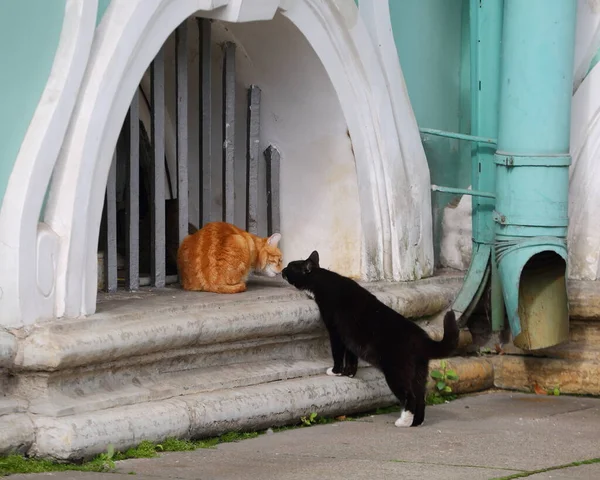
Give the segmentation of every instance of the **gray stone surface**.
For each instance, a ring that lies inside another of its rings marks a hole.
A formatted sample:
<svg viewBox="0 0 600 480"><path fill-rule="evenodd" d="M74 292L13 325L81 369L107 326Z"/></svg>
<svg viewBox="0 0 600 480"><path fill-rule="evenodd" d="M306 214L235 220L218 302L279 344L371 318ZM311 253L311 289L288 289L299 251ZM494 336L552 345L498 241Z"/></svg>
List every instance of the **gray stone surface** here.
<svg viewBox="0 0 600 480"><path fill-rule="evenodd" d="M15 452L26 453L34 440L34 430L33 423L27 415L21 414L9 414L0 416L0 455Z"/></svg>
<svg viewBox="0 0 600 480"><path fill-rule="evenodd" d="M365 479L374 480L396 478L407 480L495 479L518 473L530 473L530 479L562 479L579 480L600 478L600 464L558 469L552 468L574 462L598 457L600 452L600 399L569 397L540 396L499 392L466 397L444 405L427 408L425 426L417 428L401 429L394 426L395 414L367 417L357 420L284 431L236 443L221 444L217 448L166 454L154 459L133 459L117 463L117 474L62 473L53 475L27 475L10 477L16 479L60 478L66 480L119 480L134 472L137 479L228 480L248 479L273 480L330 479ZM543 473L532 473L540 469L553 469Z"/></svg>
<svg viewBox="0 0 600 480"><path fill-rule="evenodd" d="M0 419L5 415L16 413L21 413L27 411L27 402L20 398L0 397Z"/></svg>
<svg viewBox="0 0 600 480"><path fill-rule="evenodd" d="M12 363L17 351L17 342L15 337L10 333L0 329L0 368L7 367L12 364Z"/></svg>
<svg viewBox="0 0 600 480"><path fill-rule="evenodd" d="M99 303L98 311L92 318L63 320L33 327L25 339L20 341L20 353L15 360L15 366L27 370L50 370L87 366L112 360L204 345L284 335L310 333L321 328L318 309L315 303L300 292L281 282L270 282L261 279L249 284L248 291L236 295L235 303L227 296L201 292L186 292L179 289L166 289L130 295L116 294ZM422 318L437 314L451 302L460 287L460 277L437 277L433 279L402 284L377 283L368 285L370 289L386 303L411 318Z"/></svg>
<svg viewBox="0 0 600 480"><path fill-rule="evenodd" d="M365 368L353 379L345 377L332 378L324 375L274 382L248 387L181 396L159 402L151 402L58 418L34 416L36 439L30 453L34 455L59 459L79 458L102 453L110 443L117 449L124 450L145 439L155 441L168 437L185 437L189 435L215 435L238 429L257 429L292 422L314 410L331 415L358 411L388 405L394 402L394 398L380 373L371 368Z"/></svg>

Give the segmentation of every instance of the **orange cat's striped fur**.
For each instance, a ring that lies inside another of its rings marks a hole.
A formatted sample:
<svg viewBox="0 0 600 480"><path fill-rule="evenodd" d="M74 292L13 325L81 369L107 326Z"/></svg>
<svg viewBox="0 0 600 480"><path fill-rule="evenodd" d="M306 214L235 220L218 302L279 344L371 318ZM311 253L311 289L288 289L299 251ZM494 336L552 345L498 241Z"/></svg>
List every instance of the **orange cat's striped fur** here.
<svg viewBox="0 0 600 480"><path fill-rule="evenodd" d="M178 251L178 268L181 285L186 290L203 291L219 293L237 293L245 291L247 278L251 271L260 272L272 277L280 273L283 267L281 251L277 247L282 235L275 233L268 238L262 238L247 232L231 224L223 222L211 222L195 233L186 237L181 244Z"/></svg>

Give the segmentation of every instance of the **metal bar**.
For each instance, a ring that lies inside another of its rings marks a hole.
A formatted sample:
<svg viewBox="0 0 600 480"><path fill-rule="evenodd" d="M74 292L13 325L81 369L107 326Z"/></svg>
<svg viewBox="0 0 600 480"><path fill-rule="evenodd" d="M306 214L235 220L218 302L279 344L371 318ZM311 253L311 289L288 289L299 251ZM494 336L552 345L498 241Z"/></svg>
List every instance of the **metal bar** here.
<svg viewBox="0 0 600 480"><path fill-rule="evenodd" d="M129 159L128 160L128 180L126 213L127 219L127 258L128 264L126 280L126 285L128 290L133 291L138 290L140 285L139 272L139 193L140 189L139 166L140 159L139 154L139 140L140 136L139 125L139 89L136 89L131 104L128 116L129 131L128 140Z"/></svg>
<svg viewBox="0 0 600 480"><path fill-rule="evenodd" d="M178 243L179 245L188 234L188 225L189 221L188 214L188 44L188 40L187 25L185 20L176 31L176 94L177 102L176 119L177 137L176 144L177 156L178 186L177 190L178 204Z"/></svg>
<svg viewBox="0 0 600 480"><path fill-rule="evenodd" d="M268 236L280 231L280 153L276 147L270 145L264 152L266 163L267 196Z"/></svg>
<svg viewBox="0 0 600 480"><path fill-rule="evenodd" d="M152 251L151 272L153 286L160 288L165 286L165 169L164 165L165 149L165 99L164 84L165 80L164 65L164 46L159 52L152 63L151 70L152 108L152 139L154 154L154 164L152 192L151 223L151 247Z"/></svg>
<svg viewBox="0 0 600 480"><path fill-rule="evenodd" d="M116 169L117 155L115 150L109 172L107 181L105 203L106 227L105 250L104 265L105 291L110 292L115 292L118 286L117 271L117 221L116 216L117 212L116 197Z"/></svg>
<svg viewBox="0 0 600 480"><path fill-rule="evenodd" d="M226 42L223 47L223 161L223 221L230 223L234 223L234 189L235 127L235 51L236 47L234 43Z"/></svg>
<svg viewBox="0 0 600 480"><path fill-rule="evenodd" d="M461 194L466 195L470 195L476 197L496 198L495 194L487 192L478 191L467 189L448 187L433 185L431 187L432 192L433 191L447 193Z"/></svg>
<svg viewBox="0 0 600 480"><path fill-rule="evenodd" d="M200 226L211 221L212 185L212 164L211 133L212 119L211 92L212 88L211 83L211 20L207 19L197 19L199 32L199 43L200 59L199 63L200 95L200 117L199 122L200 130L199 134L201 155L200 182L199 192L200 198Z"/></svg>
<svg viewBox="0 0 600 480"><path fill-rule="evenodd" d="M260 107L261 91L259 87L252 84L248 90L247 134L247 204L246 227L247 231L254 234L258 234L258 187L259 165L260 121Z"/></svg>
<svg viewBox="0 0 600 480"><path fill-rule="evenodd" d="M496 139L478 136L463 134L434 129L426 128L419 128L421 133L425 134L450 138L475 142L493 145L497 145L497 141Z"/></svg>
<svg viewBox="0 0 600 480"><path fill-rule="evenodd" d="M141 287L150 286L152 285L151 277L146 275L142 275L140 278L140 285ZM178 282L178 276L176 275L166 275L165 280L165 284L167 285L174 284Z"/></svg>

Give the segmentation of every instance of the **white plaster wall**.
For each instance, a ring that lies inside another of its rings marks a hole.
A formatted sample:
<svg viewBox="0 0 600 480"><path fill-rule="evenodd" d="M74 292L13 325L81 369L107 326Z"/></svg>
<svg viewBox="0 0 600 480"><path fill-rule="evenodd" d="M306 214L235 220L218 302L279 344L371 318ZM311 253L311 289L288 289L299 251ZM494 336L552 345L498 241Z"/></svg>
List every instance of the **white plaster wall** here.
<svg viewBox="0 0 600 480"><path fill-rule="evenodd" d="M238 80L246 85L254 82L262 88L261 119L261 152L271 144L278 147L281 153L281 215L282 245L285 261L308 257L312 250L317 249L324 265L346 275L361 277L361 219L355 161L345 119L334 88L321 62L306 39L293 23L281 14L276 14L272 21L265 23L248 23L228 25L230 33L243 50L238 49Z"/></svg>
<svg viewBox="0 0 600 480"><path fill-rule="evenodd" d="M228 23L214 21L212 25L212 113L213 117L212 140L212 220L221 219L222 171L221 95L222 43L229 41L236 43L235 208L235 224L245 228L246 188L246 171L245 144L247 91L248 85L255 84L261 88L261 153L272 143L281 151L281 213L282 247L285 261L307 257L314 248L319 251L323 265L349 276L361 278L361 230L359 196L355 162L346 121L335 90L323 65L308 41L293 23L280 12L270 22ZM197 114L190 128L190 211L196 226L198 221L198 163ZM175 107L174 98L175 86L167 81L165 87L167 102L167 156L174 156L174 129ZM266 236L266 185L264 181L265 159L260 155L259 215L260 235ZM173 34L165 47L167 80L173 79L168 70L174 70ZM198 45L194 18L190 19L188 27L192 37L189 50L190 58L197 59ZM190 102L190 111L197 110L198 95L194 95L195 104ZM143 83L149 93L149 79L146 73ZM190 71L196 72L199 64L194 60ZM147 112L141 118L149 124L150 118ZM191 80L196 84L197 75Z"/></svg>

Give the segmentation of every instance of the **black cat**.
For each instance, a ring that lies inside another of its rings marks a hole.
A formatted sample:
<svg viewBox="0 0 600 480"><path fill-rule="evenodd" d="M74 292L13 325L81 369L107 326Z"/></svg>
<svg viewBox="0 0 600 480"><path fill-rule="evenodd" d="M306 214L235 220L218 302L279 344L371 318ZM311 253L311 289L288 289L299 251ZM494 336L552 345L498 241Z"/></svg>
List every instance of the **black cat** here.
<svg viewBox="0 0 600 480"><path fill-rule="evenodd" d="M303 291L316 301L329 334L334 365L327 370L327 374L355 376L359 357L383 372L388 385L403 406L402 414L395 424L400 427L419 426L424 422L425 396L429 359L447 357L458 345L459 330L453 311L449 311L444 317L444 335L440 342L432 340L424 330L378 300L375 296L351 279L320 267L318 251L313 251L308 259L290 262L282 272L283 278L292 285Z"/></svg>

